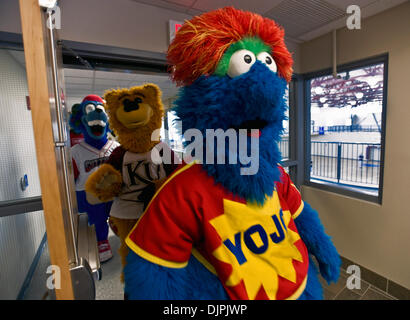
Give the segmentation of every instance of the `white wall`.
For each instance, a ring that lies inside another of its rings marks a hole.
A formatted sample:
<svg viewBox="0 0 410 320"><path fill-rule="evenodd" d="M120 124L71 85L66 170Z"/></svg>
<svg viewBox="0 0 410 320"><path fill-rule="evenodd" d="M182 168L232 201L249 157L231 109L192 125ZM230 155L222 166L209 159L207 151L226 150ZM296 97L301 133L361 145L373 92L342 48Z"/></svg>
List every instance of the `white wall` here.
<svg viewBox="0 0 410 320"><path fill-rule="evenodd" d="M27 108L26 99L28 92L27 82L25 70L9 52L0 48L0 155L2 164L0 167L0 201L10 200L28 197L39 196L41 192L37 167L37 163L34 140L31 113ZM29 186L24 192L20 187L20 179L24 174L28 175Z"/></svg>
<svg viewBox="0 0 410 320"><path fill-rule="evenodd" d="M28 93L27 82L25 70L8 51L0 49L0 159L2 164L0 168L0 201L17 199L36 196L41 194L33 134L31 114L26 105L26 97ZM45 231L45 225L42 211L4 217L0 217L0 299L16 299ZM19 184L19 178L28 173L29 185L27 191L22 191Z"/></svg>
<svg viewBox="0 0 410 320"><path fill-rule="evenodd" d="M134 2L129 0L62 0L59 5L61 10L61 28L59 32L61 39L82 42L113 46L157 52L166 52L168 44L168 19L183 21L191 16L168 10ZM21 27L18 0L0 0L0 31L16 33L21 33Z"/></svg>
<svg viewBox="0 0 410 320"><path fill-rule="evenodd" d="M0 0L0 31L7 32L17 33L21 33L21 27L19 7L19 0Z"/></svg>
<svg viewBox="0 0 410 320"><path fill-rule="evenodd" d="M336 246L343 256L405 287L410 289L410 211L408 203L410 196L410 150L409 146L410 136L410 116L409 83L408 76L410 72L410 1L362 21L362 29L352 31L344 28L337 31L337 55L339 64L355 61L388 52L389 56L388 68L388 87L384 176L383 201L381 205L351 198L305 186L302 189L303 198L318 210L327 230L333 238ZM308 72L331 67L332 55L332 39L330 33L301 45L301 72Z"/></svg>
<svg viewBox="0 0 410 320"><path fill-rule="evenodd" d="M15 300L17 297L38 249L45 232L45 227L43 211L38 211L12 216L0 217L0 300ZM42 296L42 292L38 292L36 296ZM46 283L44 283L44 294L46 291Z"/></svg>
<svg viewBox="0 0 410 320"><path fill-rule="evenodd" d="M61 34L62 39L128 48L158 52L166 52L168 44L168 19L182 21L191 17L181 13L138 3L128 0L73 0L61 2L62 25Z"/></svg>
<svg viewBox="0 0 410 320"><path fill-rule="evenodd" d="M169 19L180 21L192 18L188 15L165 9L138 3L128 0L61 0L60 5L62 17L60 35L61 39L82 42L165 53L169 44L168 35L168 23ZM18 0L0 0L0 31L21 33ZM299 72L299 45L286 40L287 44L294 57L295 62L294 71Z"/></svg>
<svg viewBox="0 0 410 320"><path fill-rule="evenodd" d="M289 51L292 55L294 62L293 69L294 73L299 73L301 72L300 63L300 58L301 60L300 53L300 44L293 42L285 38L285 42L287 47Z"/></svg>

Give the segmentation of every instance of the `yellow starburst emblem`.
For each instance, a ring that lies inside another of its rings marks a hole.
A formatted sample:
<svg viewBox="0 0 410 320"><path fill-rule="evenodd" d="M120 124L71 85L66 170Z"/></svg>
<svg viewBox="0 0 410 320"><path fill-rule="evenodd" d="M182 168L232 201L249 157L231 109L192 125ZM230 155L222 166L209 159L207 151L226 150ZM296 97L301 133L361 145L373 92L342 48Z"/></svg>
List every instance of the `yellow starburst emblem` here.
<svg viewBox="0 0 410 320"><path fill-rule="evenodd" d="M210 220L210 224L216 229L223 243L212 253L216 258L231 265L233 270L226 282L226 286L236 286L243 280L249 299L254 299L262 286L269 299L275 299L278 288L278 275L296 284L296 273L291 260L303 261L302 255L293 243L300 239L298 234L287 227L292 216L289 211L282 211L276 190L274 195L266 201L262 207L255 204L246 204L224 199L224 214Z"/></svg>

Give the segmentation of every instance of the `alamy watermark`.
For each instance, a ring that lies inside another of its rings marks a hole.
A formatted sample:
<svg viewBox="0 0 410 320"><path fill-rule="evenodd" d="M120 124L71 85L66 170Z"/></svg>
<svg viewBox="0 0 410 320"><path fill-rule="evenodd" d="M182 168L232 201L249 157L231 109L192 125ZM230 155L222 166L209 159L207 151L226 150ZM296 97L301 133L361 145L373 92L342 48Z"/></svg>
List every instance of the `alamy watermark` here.
<svg viewBox="0 0 410 320"><path fill-rule="evenodd" d="M346 271L348 274L352 274L347 278L346 287L351 290L357 289L360 290L361 288L361 271L359 266L355 265L349 265Z"/></svg>
<svg viewBox="0 0 410 320"><path fill-rule="evenodd" d="M61 271L59 266L55 265L50 265L47 269L46 273L51 275L47 278L46 283L46 287L51 290L56 289L61 289Z"/></svg>
<svg viewBox="0 0 410 320"><path fill-rule="evenodd" d="M351 15L347 17L346 24L346 25L349 30L360 29L361 29L361 10L359 6L357 5L349 5L346 9L346 13Z"/></svg>
<svg viewBox="0 0 410 320"><path fill-rule="evenodd" d="M56 3L56 1L50 0L41 0L40 5L47 8L48 17L47 22L47 27L50 29L61 29L61 11L60 7ZM346 13L349 14L346 21L346 25L349 30L361 29L361 10L360 6L352 4L346 7Z"/></svg>
<svg viewBox="0 0 410 320"><path fill-rule="evenodd" d="M240 170L240 175L256 175L259 169L259 129L253 129L249 130L245 129L229 129L225 131L222 129L206 129L205 138L200 130L194 128L184 131L183 138L187 143L183 157L184 163L190 163L194 161L203 164L231 164L235 165L239 163L241 165ZM154 163L161 164L159 163L170 164L175 163L175 158L173 161L171 151L165 148L160 156L160 150L153 148L151 154L151 158ZM152 133L151 139L157 141L159 128Z"/></svg>
<svg viewBox="0 0 410 320"><path fill-rule="evenodd" d="M55 5L51 7L47 7L47 10L46 10L48 17L46 23L47 28L52 29L61 29L61 11L60 7L56 4Z"/></svg>

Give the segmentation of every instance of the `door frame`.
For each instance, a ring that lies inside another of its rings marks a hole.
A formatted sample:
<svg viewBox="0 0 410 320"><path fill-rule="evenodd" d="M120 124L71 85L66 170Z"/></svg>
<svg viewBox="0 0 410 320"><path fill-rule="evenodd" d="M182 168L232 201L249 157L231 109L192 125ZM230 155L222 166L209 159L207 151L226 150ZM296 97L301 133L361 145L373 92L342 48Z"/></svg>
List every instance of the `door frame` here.
<svg viewBox="0 0 410 320"><path fill-rule="evenodd" d="M67 231L67 217L65 213L62 187L59 183L59 177L56 148L53 131L53 124L50 109L55 107L56 99L54 95L52 80L50 76L50 60L47 55L50 50L46 41L45 15L37 0L19 0L26 69L30 100L32 109L32 118L38 168L42 195L42 202L44 213L51 264L54 266L54 277L59 277L53 284L59 283L59 287L54 287L57 300L74 300L73 284L70 269L75 263L71 254L74 245L74 240Z"/></svg>

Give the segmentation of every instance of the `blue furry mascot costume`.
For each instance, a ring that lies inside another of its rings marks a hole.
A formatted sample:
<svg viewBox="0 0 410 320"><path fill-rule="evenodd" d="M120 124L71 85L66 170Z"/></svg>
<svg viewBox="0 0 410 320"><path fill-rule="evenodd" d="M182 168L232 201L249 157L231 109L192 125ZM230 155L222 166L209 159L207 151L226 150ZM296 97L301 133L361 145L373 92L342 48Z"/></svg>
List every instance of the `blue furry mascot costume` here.
<svg viewBox="0 0 410 320"><path fill-rule="evenodd" d="M73 167L76 186L77 203L79 212L85 212L88 214L89 224L95 226L100 259L101 263L108 260L112 257L112 251L108 239L108 233L109 229L107 221L112 203L113 202L94 204L90 204L87 200L85 190L85 183L90 174L97 170L98 167L107 161L113 150L119 145L117 142L108 140L107 136L108 130L108 118L104 106L104 102L102 98L96 95L88 95L83 100L81 104L73 108L70 118L70 125L72 129L83 134L85 140L71 147Z"/></svg>
<svg viewBox="0 0 410 320"><path fill-rule="evenodd" d="M337 281L341 264L339 256L329 237L325 233L316 211L302 201L301 196L285 171L279 164L281 158L277 143L280 139L286 106L284 96L287 84L291 78L293 61L284 43L284 31L273 21L256 14L229 8L223 8L193 18L182 26L168 50L168 59L174 81L183 86L174 110L182 122L185 141L195 140L188 150L196 161L181 164L155 195L143 215L129 235L126 241L130 249L125 270L125 297L132 299L322 299L322 289L318 279L318 271L312 256L316 258L321 274L328 282ZM229 144L213 143L222 136L222 143L229 139Z"/></svg>

